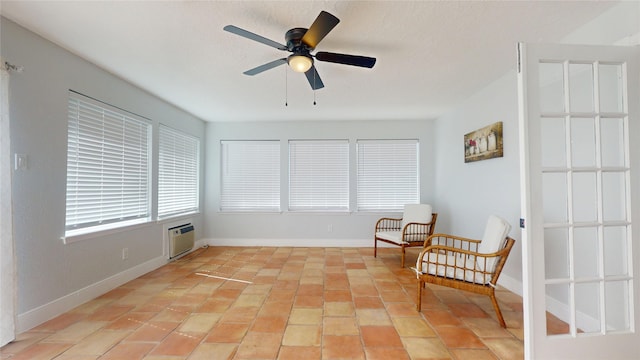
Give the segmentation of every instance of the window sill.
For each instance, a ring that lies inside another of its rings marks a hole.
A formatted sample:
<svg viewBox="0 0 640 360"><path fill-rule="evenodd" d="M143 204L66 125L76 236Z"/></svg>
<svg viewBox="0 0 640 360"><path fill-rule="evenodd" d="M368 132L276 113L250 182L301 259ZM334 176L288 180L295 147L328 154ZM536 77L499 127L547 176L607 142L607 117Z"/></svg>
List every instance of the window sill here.
<svg viewBox="0 0 640 360"><path fill-rule="evenodd" d="M284 212L283 213L283 214L290 215L349 215L354 214L348 210L289 210Z"/></svg>
<svg viewBox="0 0 640 360"><path fill-rule="evenodd" d="M88 228L66 231L64 236L61 238L64 244L68 244L88 239L104 236L111 234L122 232L148 225L151 221L148 217L143 219L138 219L96 226Z"/></svg>
<svg viewBox="0 0 640 360"><path fill-rule="evenodd" d="M156 223L161 224L169 222L179 221L177 220L192 218L193 216L200 215L200 211L192 211L194 212L189 212L171 215L160 217L156 220Z"/></svg>

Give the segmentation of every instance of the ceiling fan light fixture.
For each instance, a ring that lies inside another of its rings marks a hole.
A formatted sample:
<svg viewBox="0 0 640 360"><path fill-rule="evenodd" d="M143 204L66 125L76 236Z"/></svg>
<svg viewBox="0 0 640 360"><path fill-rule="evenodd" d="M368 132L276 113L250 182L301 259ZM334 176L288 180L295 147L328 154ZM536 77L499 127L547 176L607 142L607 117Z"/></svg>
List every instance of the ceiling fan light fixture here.
<svg viewBox="0 0 640 360"><path fill-rule="evenodd" d="M308 71L312 67L313 61L311 57L306 55L297 55L295 54L288 57L288 63L292 70L297 72L304 73Z"/></svg>

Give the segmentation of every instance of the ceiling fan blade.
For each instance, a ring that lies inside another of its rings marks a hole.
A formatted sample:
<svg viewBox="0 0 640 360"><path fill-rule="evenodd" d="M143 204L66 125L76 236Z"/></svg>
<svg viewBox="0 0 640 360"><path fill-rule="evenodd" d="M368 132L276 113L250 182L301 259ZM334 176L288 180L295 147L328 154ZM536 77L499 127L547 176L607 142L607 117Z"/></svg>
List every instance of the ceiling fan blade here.
<svg viewBox="0 0 640 360"><path fill-rule="evenodd" d="M319 42L341 21L337 17L325 11L321 11L320 13L313 23L302 38L301 41L312 49L316 47Z"/></svg>
<svg viewBox="0 0 640 360"><path fill-rule="evenodd" d="M246 71L243 74L252 76L273 68L287 63L287 59L285 58L281 58L283 59L278 59L271 62L267 63Z"/></svg>
<svg viewBox="0 0 640 360"><path fill-rule="evenodd" d="M334 53L326 52L319 52L315 54L315 58L320 61L330 62L348 65L363 67L372 68L376 62L376 58L362 56L343 54Z"/></svg>
<svg viewBox="0 0 640 360"><path fill-rule="evenodd" d="M256 34L246 30L240 28L233 25L228 25L223 28L226 31L264 44L275 48L281 50L287 50L286 46L277 42Z"/></svg>
<svg viewBox="0 0 640 360"><path fill-rule="evenodd" d="M324 87L324 85L318 74L316 69L313 65L305 74L310 84L312 89L315 90L320 89Z"/></svg>

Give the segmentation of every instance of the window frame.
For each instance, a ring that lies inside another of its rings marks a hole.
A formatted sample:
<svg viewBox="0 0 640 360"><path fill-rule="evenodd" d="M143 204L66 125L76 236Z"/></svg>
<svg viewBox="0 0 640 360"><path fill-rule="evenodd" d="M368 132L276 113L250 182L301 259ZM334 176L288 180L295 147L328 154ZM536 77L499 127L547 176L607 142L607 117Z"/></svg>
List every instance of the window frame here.
<svg viewBox="0 0 640 360"><path fill-rule="evenodd" d="M281 161L281 140L220 140L220 195L219 212L281 212ZM246 151L246 154L230 154L232 150L236 152ZM227 187L227 180L237 180ZM230 146L242 146L243 148L230 149ZM246 196L247 192L255 196L252 198ZM243 167L239 169L231 169L231 167ZM224 176L228 175L228 179Z"/></svg>
<svg viewBox="0 0 640 360"><path fill-rule="evenodd" d="M289 161L288 182L289 199L288 211L295 212L312 211L349 212L350 196L350 146L348 138L343 140L288 140L288 157ZM327 161L332 157L340 163ZM304 205L305 201L310 205ZM327 158L321 156L326 154Z"/></svg>
<svg viewBox="0 0 640 360"><path fill-rule="evenodd" d="M402 211L405 204L420 203L420 145L418 139L357 139L356 144L356 212L393 212ZM397 154L390 153L393 149L408 144L416 147L413 149L401 149L407 154L414 153L415 158L403 159L403 163L410 160L415 166L402 167L398 162ZM368 174L363 174L363 166L372 165L363 163L363 156L377 155L381 155L375 158L378 165L366 169ZM389 186L393 186L397 188L408 189L406 194L396 191L389 192L381 190L389 189ZM398 175L401 171L412 172L398 183ZM362 198L371 194L384 194L376 200ZM369 145L373 145L379 148L368 151L363 147ZM384 181L396 185L384 185ZM412 182L413 189L409 189ZM362 178L369 175L371 178ZM375 202L379 206L374 206Z"/></svg>
<svg viewBox="0 0 640 360"><path fill-rule="evenodd" d="M65 242L77 241L83 235L149 222L152 214L152 125L151 120L69 89L68 100L67 158L65 198ZM98 194L102 201L95 207L95 198ZM128 194L129 204L122 200ZM92 210L100 215L90 216ZM91 192L91 187L102 189ZM120 206L115 205L120 196ZM126 159L119 162L118 157ZM132 141L136 139L136 130L138 142Z"/></svg>
<svg viewBox="0 0 640 360"><path fill-rule="evenodd" d="M200 179L201 169L200 152L201 142L199 138L163 124L159 124L158 141L158 169L157 216L158 220L163 220L200 212ZM174 204L167 205L170 211L163 208L165 202ZM162 141L172 139L172 144L166 144ZM174 188L170 189L164 188L165 185ZM171 200L164 201L166 197ZM166 185L164 179L168 179Z"/></svg>

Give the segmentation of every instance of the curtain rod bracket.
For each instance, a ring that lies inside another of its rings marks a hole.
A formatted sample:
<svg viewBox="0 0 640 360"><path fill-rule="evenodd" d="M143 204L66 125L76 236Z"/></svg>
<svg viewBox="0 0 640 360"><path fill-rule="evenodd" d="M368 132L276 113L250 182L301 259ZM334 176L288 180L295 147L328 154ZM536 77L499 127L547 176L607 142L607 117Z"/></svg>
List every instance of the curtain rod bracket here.
<svg viewBox="0 0 640 360"><path fill-rule="evenodd" d="M15 65L5 61L4 64L5 69L9 71L14 71L18 73L22 73L24 71L24 67L22 66Z"/></svg>

